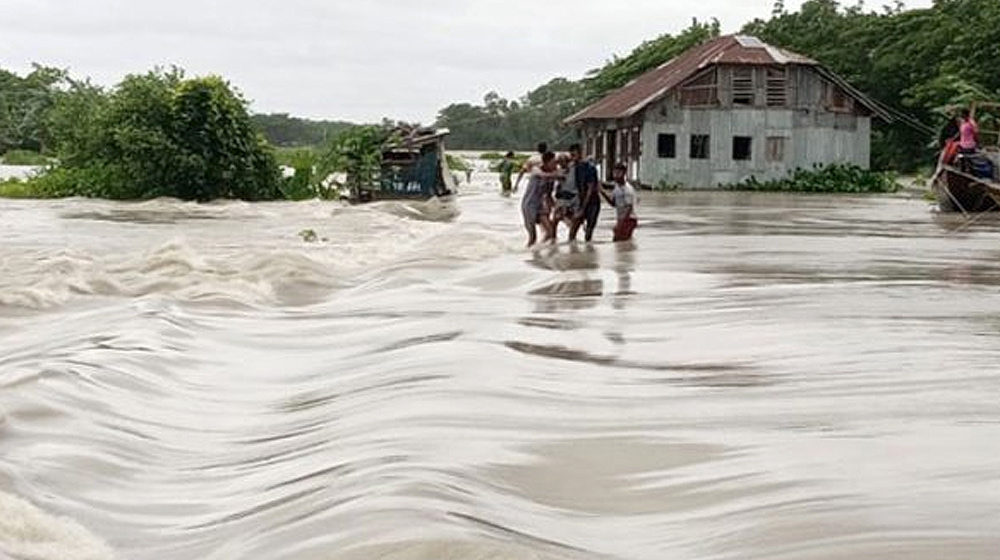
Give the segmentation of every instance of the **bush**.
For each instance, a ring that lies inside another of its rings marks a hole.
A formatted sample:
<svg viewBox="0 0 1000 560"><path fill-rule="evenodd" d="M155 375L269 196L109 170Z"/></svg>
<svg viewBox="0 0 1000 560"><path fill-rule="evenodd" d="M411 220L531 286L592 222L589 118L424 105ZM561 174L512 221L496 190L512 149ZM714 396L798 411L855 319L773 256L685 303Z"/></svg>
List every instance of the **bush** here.
<svg viewBox="0 0 1000 560"><path fill-rule="evenodd" d="M15 178L0 181L0 198L10 198L14 199L29 198L40 198L31 189L30 184Z"/></svg>
<svg viewBox="0 0 1000 560"><path fill-rule="evenodd" d="M287 151L280 157L282 164L293 169L295 174L283 179L281 188L283 196L288 200L333 199L339 195L337 189L329 187L326 183L329 173L324 170L319 154L310 149L300 149L292 151Z"/></svg>
<svg viewBox="0 0 1000 560"><path fill-rule="evenodd" d="M810 169L797 169L784 179L761 182L754 177L740 183L721 186L726 190L747 191L807 192L820 193L889 193L898 191L900 187L894 173L870 171L854 165L833 164L825 166L817 165Z"/></svg>
<svg viewBox="0 0 1000 560"><path fill-rule="evenodd" d="M255 200L275 199L282 196L280 171L273 150L252 128L245 100L219 77L185 79L179 70L169 72L157 71L129 76L109 94L85 84L73 88L58 100L50 118L53 137L61 164L36 179L38 191L51 196L81 196L120 199L139 199L165 197L204 201L220 198Z"/></svg>
<svg viewBox="0 0 1000 560"><path fill-rule="evenodd" d="M10 150L0 158L0 163L17 166L40 166L49 164L51 159L37 152L28 150Z"/></svg>
<svg viewBox="0 0 1000 560"><path fill-rule="evenodd" d="M468 171L472 169L468 161L461 157L450 154L446 154L446 158L449 169L453 171L464 172Z"/></svg>
<svg viewBox="0 0 1000 560"><path fill-rule="evenodd" d="M353 127L342 132L333 138L320 158L317 172L324 178L335 172L343 172L347 178L347 186L353 190L376 185L380 176L383 150L398 139L395 130L385 126L366 125Z"/></svg>

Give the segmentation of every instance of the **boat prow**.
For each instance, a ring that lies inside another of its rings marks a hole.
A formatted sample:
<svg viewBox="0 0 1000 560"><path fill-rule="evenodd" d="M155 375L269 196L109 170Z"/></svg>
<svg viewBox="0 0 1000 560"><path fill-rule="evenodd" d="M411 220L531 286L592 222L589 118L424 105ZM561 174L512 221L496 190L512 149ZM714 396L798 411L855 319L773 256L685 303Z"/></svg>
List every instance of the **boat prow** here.
<svg viewBox="0 0 1000 560"><path fill-rule="evenodd" d="M941 165L938 170L932 185L938 202L939 208L943 212L959 212L966 214L1000 210L1000 184L991 178L978 177L951 165Z"/></svg>

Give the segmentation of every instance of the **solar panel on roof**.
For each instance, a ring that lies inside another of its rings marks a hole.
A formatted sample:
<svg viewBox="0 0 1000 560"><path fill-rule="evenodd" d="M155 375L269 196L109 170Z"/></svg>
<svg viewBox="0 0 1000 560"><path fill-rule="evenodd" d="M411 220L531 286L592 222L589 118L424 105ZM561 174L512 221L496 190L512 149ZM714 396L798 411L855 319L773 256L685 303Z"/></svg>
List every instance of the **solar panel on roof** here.
<svg viewBox="0 0 1000 560"><path fill-rule="evenodd" d="M738 43L742 46L748 48L763 48L767 45L761 41L757 38L752 36L736 36L735 38Z"/></svg>

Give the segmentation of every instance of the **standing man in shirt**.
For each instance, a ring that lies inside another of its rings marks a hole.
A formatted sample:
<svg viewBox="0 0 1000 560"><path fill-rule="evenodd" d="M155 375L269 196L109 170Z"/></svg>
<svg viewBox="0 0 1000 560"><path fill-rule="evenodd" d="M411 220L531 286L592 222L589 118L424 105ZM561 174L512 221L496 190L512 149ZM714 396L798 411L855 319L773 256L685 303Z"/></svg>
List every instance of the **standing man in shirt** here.
<svg viewBox="0 0 1000 560"><path fill-rule="evenodd" d="M601 206L600 194L600 186L596 167L591 163L583 158L581 145L577 143L572 145L569 152L569 160L575 180L575 188L578 194L578 202L570 229L570 241L575 240L580 227L584 225L585 241L591 243L598 220Z"/></svg>
<svg viewBox="0 0 1000 560"><path fill-rule="evenodd" d="M634 230L638 223L635 213L635 208L637 200L636 191L626 178L627 166L621 162L613 167L614 191L609 195L602 190L601 194L616 211L616 223L613 240L615 242L631 240Z"/></svg>

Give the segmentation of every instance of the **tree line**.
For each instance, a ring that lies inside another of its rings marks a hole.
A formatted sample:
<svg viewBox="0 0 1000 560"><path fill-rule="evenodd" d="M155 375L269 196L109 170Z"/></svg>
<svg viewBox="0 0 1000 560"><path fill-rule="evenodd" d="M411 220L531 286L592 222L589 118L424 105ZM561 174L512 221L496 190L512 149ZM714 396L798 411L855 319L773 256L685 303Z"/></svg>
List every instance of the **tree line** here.
<svg viewBox="0 0 1000 560"><path fill-rule="evenodd" d="M37 66L23 78L11 72L0 72L0 156L20 150L52 156L42 173L25 182L9 181L0 185L0 196L53 197L81 196L114 199L143 199L166 197L204 201L222 198L250 200L338 198L340 186L328 180L332 174L343 173L356 181L372 181L377 172L382 148L394 141L395 122L386 121L379 125L357 126L336 122L312 122L281 115L250 116L248 103L236 88L219 76L187 77L181 68L157 69L141 74L130 74L114 87L102 87L85 80L75 80L62 70ZM284 152L293 174L282 173L274 145L264 133L272 134L278 144L311 148Z"/></svg>
<svg viewBox="0 0 1000 560"><path fill-rule="evenodd" d="M995 0L938 0L928 9L906 10L900 2L871 11L862 4L844 5L834 0L808 0L796 11L787 10L782 0L777 0L769 17L748 22L739 32L754 35L771 44L814 58L905 118L891 125L877 124L873 137L873 166L882 169L911 170L932 158L935 137L930 131L945 122L945 106L979 100L1000 99L1000 76L995 61L1000 60L1000 3ZM578 80L557 78L512 102L490 92L481 104L453 104L441 110L436 121L452 130L451 146L472 149L531 149L539 140L562 146L574 138L573 132L560 125L563 119L616 88L698 44L721 35L718 22L695 22L677 35L666 34L641 44L625 57L615 57Z"/></svg>

